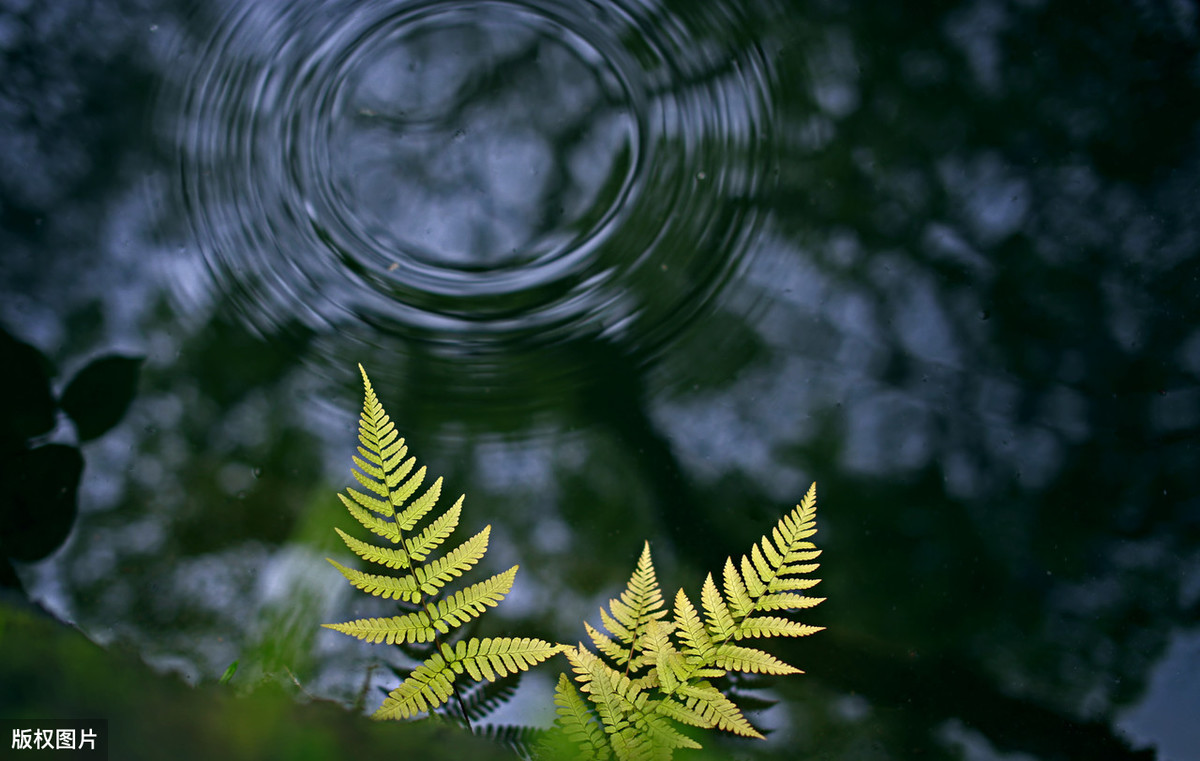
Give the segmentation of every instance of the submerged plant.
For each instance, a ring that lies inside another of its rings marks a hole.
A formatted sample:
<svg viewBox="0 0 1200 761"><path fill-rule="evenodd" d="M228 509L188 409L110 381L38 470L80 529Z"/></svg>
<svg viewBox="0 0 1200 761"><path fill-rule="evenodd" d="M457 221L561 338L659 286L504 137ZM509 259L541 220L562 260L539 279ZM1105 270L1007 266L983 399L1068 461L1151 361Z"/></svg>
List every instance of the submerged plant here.
<svg viewBox="0 0 1200 761"><path fill-rule="evenodd" d="M356 587L375 596L398 601L399 615L323 625L369 642L423 649L422 660L385 699L373 717L380 719L406 719L423 712L439 712L455 697L460 718L470 727L472 716L492 710L513 692L512 678L560 652L568 658L573 675L561 674L556 687L557 729L543 738L540 749L548 755L565 749L575 758L627 761L668 761L678 749L702 747L678 725L722 730L749 737L763 737L733 700L738 675L783 675L802 672L768 653L745 643L759 638L804 636L823 629L796 621L782 614L813 607L824 599L799 594L820 582L812 577L820 550L809 540L815 533L816 490L813 484L802 501L736 563L727 558L719 587L710 573L701 585L699 610L683 590L676 592L670 612L666 609L647 542L626 588L599 613L604 631L583 623L595 652L582 643L572 647L532 638L465 638L460 628L500 602L511 588L518 566L457 590L457 580L486 555L490 526L443 554L437 552L459 523L464 497L440 514L433 512L443 485L440 477L418 497L427 469L417 469L360 365L365 394L353 475L365 491L349 488L338 496L355 519L387 544L365 542L335 528L349 549L364 560L391 572L369 573L329 560ZM484 733L527 751L534 732L524 727L490 727ZM458 678L464 675L477 684L460 688Z"/></svg>

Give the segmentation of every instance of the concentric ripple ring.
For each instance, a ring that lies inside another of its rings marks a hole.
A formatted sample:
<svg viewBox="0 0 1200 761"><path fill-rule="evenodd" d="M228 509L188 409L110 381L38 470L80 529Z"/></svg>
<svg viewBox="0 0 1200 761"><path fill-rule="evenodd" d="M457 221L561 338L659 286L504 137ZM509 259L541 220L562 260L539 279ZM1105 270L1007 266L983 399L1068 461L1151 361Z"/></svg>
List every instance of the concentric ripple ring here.
<svg viewBox="0 0 1200 761"><path fill-rule="evenodd" d="M770 60L761 48L722 49L729 23L752 23L719 3L686 20L635 3L547 2L445 2L309 2L276 9L275 4L237 3L198 23L194 43L180 45L190 67L162 108L178 156L181 204L214 295L231 301L240 315L262 332L293 321L321 329L366 324L388 333L427 340L546 344L586 334L618 336L635 344L666 340L716 293L759 237L760 219L753 200L769 177ZM706 25L721 26L719 36L697 37Z"/></svg>

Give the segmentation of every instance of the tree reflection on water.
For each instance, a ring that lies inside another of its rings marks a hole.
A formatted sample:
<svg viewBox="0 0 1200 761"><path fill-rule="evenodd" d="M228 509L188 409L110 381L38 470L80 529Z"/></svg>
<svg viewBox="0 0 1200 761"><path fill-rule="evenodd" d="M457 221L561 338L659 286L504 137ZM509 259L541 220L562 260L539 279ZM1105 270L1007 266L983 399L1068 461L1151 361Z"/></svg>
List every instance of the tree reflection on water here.
<svg viewBox="0 0 1200 761"><path fill-rule="evenodd" d="M1138 757L1115 721L1140 702L1170 642L1197 628L1200 378L1196 35L1184 7L950 2L915 13L885 4L763 3L595 4L599 55L620 55L621 87L537 88L487 81L454 92L467 112L496 118L452 146L461 174L440 170L438 147L393 153L380 117L361 117L342 188L367 199L376 237L413 245L413 277L353 248L357 236L330 226L325 237L286 209L289 175L238 174L204 154L216 177L193 202L222 223L197 237L196 208L174 203L181 179L177 89L240 5L231 2L189 14L169 3L90 3L88 10L33 5L7 15L3 28L0 202L0 321L64 366L122 347L148 355L138 399L123 425L87 450L78 529L59 556L20 571L29 589L90 633L211 681L243 650L289 654L290 668L324 695L351 697L366 667L365 654L297 633L341 604L322 565L355 408L355 361L365 363L417 453L496 528L495 550L521 562L527 588L507 627L568 642L625 575L644 537L653 540L664 578L710 568L749 543L813 479L820 485L826 604L812 615L829 630L779 655L808 671L768 716L779 730L746 757L934 757L1021 752L1037 758ZM541 54L567 56L558 68L536 63L535 34L526 47L490 52L541 76L607 70L549 42ZM498 152L525 157L554 176L523 196ZM566 263L527 291L498 275L552 260ZM290 638L271 645L253 618L270 604ZM440 215L495 210L497 228L460 228ZM487 159L509 200L471 195ZM288 584L312 590L290 614L279 607ZM496 292L448 294L445 273ZM1172 705L1168 728L1195 714L1194 695ZM247 234L310 248L241 248ZM552 108L583 94L576 117L556 121ZM519 6L514 19L562 10L549 2ZM256 192L285 202L265 210L239 203ZM418 208L442 227L413 234ZM341 3L296 6L335 19ZM512 154L524 134L546 150ZM1144 738L1171 748L1170 728Z"/></svg>

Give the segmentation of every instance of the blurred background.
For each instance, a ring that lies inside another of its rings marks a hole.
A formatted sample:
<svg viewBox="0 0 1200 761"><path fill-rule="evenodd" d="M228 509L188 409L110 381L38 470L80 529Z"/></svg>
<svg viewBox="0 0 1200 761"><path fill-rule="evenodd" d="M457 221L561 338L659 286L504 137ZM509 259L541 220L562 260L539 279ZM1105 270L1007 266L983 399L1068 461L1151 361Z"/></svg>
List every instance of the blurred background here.
<svg viewBox="0 0 1200 761"><path fill-rule="evenodd" d="M828 631L770 649L808 673L772 685L768 741L714 744L729 759L1200 759L1200 100L1200 28L1195 5L1179 0L1077 3L973 0L905 4L816 0L399 2L347 1L0 0L0 324L4 367L1 678L3 718L56 718L107 711L116 758L285 758L339 758L352 742L427 744L459 758L474 738L418 724L375 728L352 706L361 694L370 711L392 685L387 651L317 627L370 609L323 558L348 554L332 530L354 524L333 495L348 483L364 367L416 456L465 500L464 532L493 525L487 572L522 564L512 596L480 629L574 643L626 581L647 538L665 591L697 592L704 573L747 549L817 481L823 604L804 617ZM502 720L546 724L557 661L528 678ZM31 609L29 601L75 627L105 652ZM304 741L283 742L301 721Z"/></svg>

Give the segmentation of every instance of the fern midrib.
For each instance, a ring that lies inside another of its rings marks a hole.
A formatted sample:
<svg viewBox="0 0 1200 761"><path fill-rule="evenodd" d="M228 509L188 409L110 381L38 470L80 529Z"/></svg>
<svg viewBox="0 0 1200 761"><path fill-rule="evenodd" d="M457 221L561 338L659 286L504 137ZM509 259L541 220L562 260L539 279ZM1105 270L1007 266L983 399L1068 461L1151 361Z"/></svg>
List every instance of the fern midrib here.
<svg viewBox="0 0 1200 761"><path fill-rule="evenodd" d="M397 502L402 502L404 498L398 496L410 482L403 480L407 472L398 477L395 488L389 482L385 446L382 442L384 436L378 432L387 416L382 404L377 398L365 372L360 365L366 388L364 407L371 407L370 427L362 433L369 438L368 445L376 465L384 475L380 480L387 492L386 500L391 509L391 519L396 529L398 549L406 561L408 571L419 583L424 575L417 576L418 563L412 557L405 532L397 514ZM430 619L430 626L434 628L433 645L436 653L443 650L442 634L454 630L442 621L438 611L438 605L442 600L447 587L443 585L432 593L419 586L422 596L416 604L421 606ZM452 682L453 693L468 730L472 729L469 713L457 686ZM446 632L440 632L439 623L448 628ZM423 570L427 563L421 563L419 567Z"/></svg>
<svg viewBox="0 0 1200 761"><path fill-rule="evenodd" d="M408 562L408 568L413 569L413 562L408 548L404 530L398 519L397 510L397 493L401 487L399 479L395 488L389 483L386 450L386 446L382 443L387 434L380 432L380 428L386 424L387 414L377 397L363 369L360 364L366 388L363 421L366 425L360 437L369 448L372 462L382 473L382 478L378 479L386 492L386 501L390 509L392 522L397 532L397 548ZM399 459L403 458L402 452Z"/></svg>

